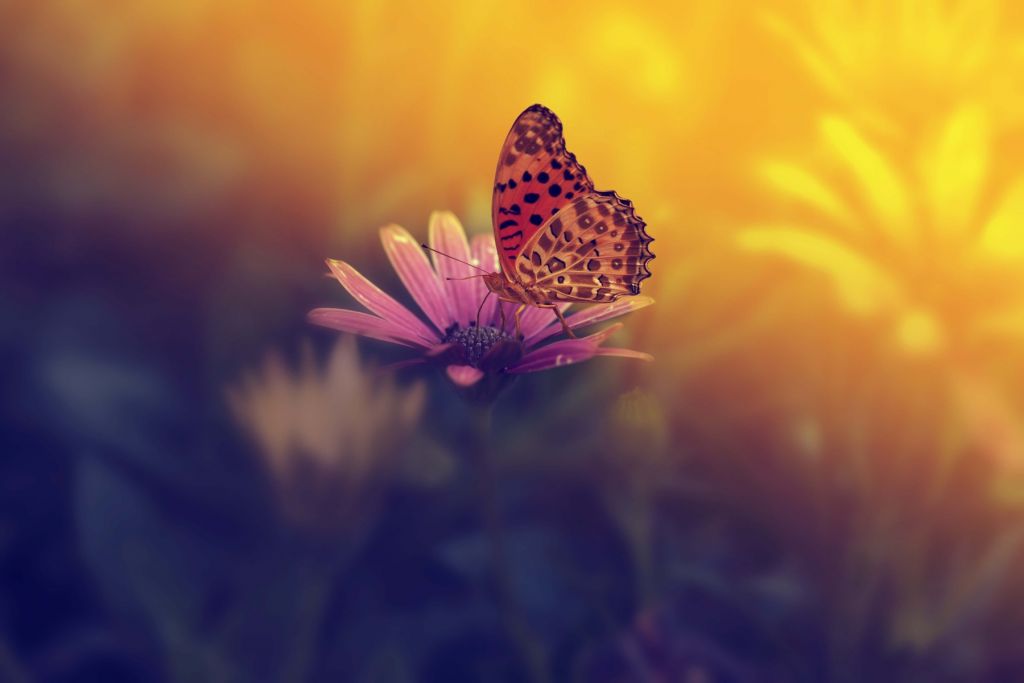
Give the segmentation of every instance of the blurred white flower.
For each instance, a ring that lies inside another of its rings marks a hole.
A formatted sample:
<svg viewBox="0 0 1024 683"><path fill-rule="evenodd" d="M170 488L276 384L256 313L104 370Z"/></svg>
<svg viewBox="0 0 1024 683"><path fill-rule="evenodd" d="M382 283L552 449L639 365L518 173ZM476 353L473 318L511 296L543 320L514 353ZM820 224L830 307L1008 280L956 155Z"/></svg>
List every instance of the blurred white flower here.
<svg viewBox="0 0 1024 683"><path fill-rule="evenodd" d="M426 398L423 384L400 388L391 377L376 368L363 366L353 337L344 337L334 348L324 368L319 368L308 345L304 348L298 372L289 369L278 353L269 354L258 372L250 374L228 390L228 402L237 423L258 448L273 481L285 517L303 527L330 531L342 528L371 504L382 474L387 472L419 421Z"/></svg>

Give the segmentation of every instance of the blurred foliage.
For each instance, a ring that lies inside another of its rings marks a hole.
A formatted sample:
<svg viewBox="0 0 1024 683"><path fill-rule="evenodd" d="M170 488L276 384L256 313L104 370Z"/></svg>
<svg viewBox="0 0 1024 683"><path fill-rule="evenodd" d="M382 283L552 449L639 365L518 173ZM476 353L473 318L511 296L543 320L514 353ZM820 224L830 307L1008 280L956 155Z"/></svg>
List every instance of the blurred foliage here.
<svg viewBox="0 0 1024 683"><path fill-rule="evenodd" d="M991 0L771 0L761 3L436 3L69 0L0 3L0 292L4 457L0 467L0 679L16 681L523 681L1008 681L1024 679L1024 200L1024 13L1018 4ZM483 519L472 408L461 403L443 377L406 369L393 386L377 367L404 359L401 350L363 342L364 366L328 364L335 340L304 323L307 309L346 302L342 291L322 275L324 257L343 257L399 298L402 290L375 243L379 224L399 221L420 237L430 210L452 208L474 233L489 230L489 193L497 149L516 113L537 100L554 109L598 186L632 198L654 237L653 307L628 319L621 343L656 355L650 366L606 359L518 379L497 404L490 439L496 487L485 497L504 525L499 544ZM298 439L278 454L333 463L298 480L268 460L267 434Z"/></svg>

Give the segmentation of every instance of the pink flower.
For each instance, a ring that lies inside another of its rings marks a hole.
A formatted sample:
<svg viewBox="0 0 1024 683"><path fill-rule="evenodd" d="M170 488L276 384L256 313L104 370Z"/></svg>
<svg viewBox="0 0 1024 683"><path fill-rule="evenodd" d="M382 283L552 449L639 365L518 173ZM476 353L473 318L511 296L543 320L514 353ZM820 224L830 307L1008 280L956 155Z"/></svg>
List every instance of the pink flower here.
<svg viewBox="0 0 1024 683"><path fill-rule="evenodd" d="M422 354L415 362L434 362L444 365L449 378L458 386L469 389L488 376L499 378L582 362L599 355L651 360L651 355L627 349L603 347L602 343L621 326L621 322L584 337L546 342L562 330L553 311L530 306L521 314L521 339L513 339L513 314L517 304L500 302L488 293L481 277L456 280L479 274L472 266L432 253L433 265L413 235L398 225L381 228L381 238L387 256L407 290L427 318L426 322L388 295L344 261L327 260L331 273L368 312L322 307L309 312L309 321L321 326L414 348ZM451 212L433 212L429 224L429 245L434 249L492 272L499 269L494 240L489 236L476 236L471 248L460 222ZM609 320L654 303L649 297L633 295L610 304L593 306L566 317L569 328L576 329Z"/></svg>

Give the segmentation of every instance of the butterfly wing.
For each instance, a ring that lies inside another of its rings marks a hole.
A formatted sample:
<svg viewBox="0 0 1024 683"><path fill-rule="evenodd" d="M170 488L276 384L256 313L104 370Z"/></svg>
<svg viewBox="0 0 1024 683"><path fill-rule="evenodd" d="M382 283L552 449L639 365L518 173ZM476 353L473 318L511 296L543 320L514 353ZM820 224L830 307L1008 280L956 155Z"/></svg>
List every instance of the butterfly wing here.
<svg viewBox="0 0 1024 683"><path fill-rule="evenodd" d="M577 198L553 215L520 251L515 260L515 272L521 281L548 301L611 302L623 296L639 294L641 282L651 275L648 265L654 256L649 247L653 239L646 233L644 221L636 214L630 201L620 198L615 192L595 192Z"/></svg>
<svg viewBox="0 0 1024 683"><path fill-rule="evenodd" d="M498 159L492 202L492 222L503 272L512 273L517 256L546 221L578 197L593 192L594 185L573 154L566 150L561 122L553 112L539 104L527 108L516 120L507 136Z"/></svg>

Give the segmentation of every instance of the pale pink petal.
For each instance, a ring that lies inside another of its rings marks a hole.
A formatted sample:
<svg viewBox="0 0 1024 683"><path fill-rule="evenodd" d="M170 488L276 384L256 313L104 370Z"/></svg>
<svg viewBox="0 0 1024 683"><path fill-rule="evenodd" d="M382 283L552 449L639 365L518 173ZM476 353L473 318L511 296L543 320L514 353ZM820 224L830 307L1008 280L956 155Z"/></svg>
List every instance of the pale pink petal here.
<svg viewBox="0 0 1024 683"><path fill-rule="evenodd" d="M397 225L390 225L381 228L381 240L385 251L392 265L410 294L439 331L445 331L451 324L453 320L442 285L420 245L407 230Z"/></svg>
<svg viewBox="0 0 1024 683"><path fill-rule="evenodd" d="M477 265L485 270L492 272L498 272L500 268L498 256L493 236L489 235L477 235L473 238L472 245L472 251L474 258L480 262Z"/></svg>
<svg viewBox="0 0 1024 683"><path fill-rule="evenodd" d="M578 339L578 341L589 341L597 345L599 345L616 332L624 327L624 324L620 322L611 325L590 335Z"/></svg>
<svg viewBox="0 0 1024 683"><path fill-rule="evenodd" d="M527 354L515 365L507 370L508 372L517 374L545 370L550 368L573 364L590 359L595 355L597 347L592 344L570 339L553 343L535 350Z"/></svg>
<svg viewBox="0 0 1024 683"><path fill-rule="evenodd" d="M472 241L472 253L474 262L481 268L489 272L499 272L498 257L493 238L489 235L477 235ZM483 327L488 325L497 327L499 315L497 295L491 294L487 299L480 312L480 323ZM487 287L481 278L475 278L471 281L476 289L476 295L481 297L481 302L487 294Z"/></svg>
<svg viewBox="0 0 1024 683"><path fill-rule="evenodd" d="M455 346L454 343L439 343L433 345L427 349L425 356L429 358L436 358L449 351Z"/></svg>
<svg viewBox="0 0 1024 683"><path fill-rule="evenodd" d="M319 308L309 312L308 319L311 323L335 330L368 337L380 340L408 346L424 346L424 342L407 328L390 320L386 320L370 314L343 309Z"/></svg>
<svg viewBox="0 0 1024 683"><path fill-rule="evenodd" d="M645 296L622 297L613 303L594 305L573 314L567 317L567 323L571 329L579 328L606 321L646 307L654 303L652 298ZM536 344L561 331L561 325L555 320L525 338L525 342L528 346Z"/></svg>
<svg viewBox="0 0 1024 683"><path fill-rule="evenodd" d="M406 328L418 339L427 344L436 343L440 337L421 320L404 306L382 291L350 265L340 260L327 259L327 264L334 276L357 301L380 317Z"/></svg>
<svg viewBox="0 0 1024 683"><path fill-rule="evenodd" d="M561 326L555 313L552 309L533 306L528 306L521 315L521 332L527 345L531 345L530 340L547 327L553 326L555 330L560 330ZM572 304L568 303L560 303L555 305L564 313Z"/></svg>
<svg viewBox="0 0 1024 683"><path fill-rule="evenodd" d="M609 336L623 326L619 323L586 337L575 339L565 339L535 349L527 354L515 365L509 368L508 372L517 373L534 372L560 366L581 362L589 359L596 355L598 348Z"/></svg>
<svg viewBox="0 0 1024 683"><path fill-rule="evenodd" d="M607 347L599 347L594 355L601 356L628 358L650 362L655 359L651 354L630 349Z"/></svg>
<svg viewBox="0 0 1024 683"><path fill-rule="evenodd" d="M482 274L470 265L473 259L464 229L454 214L447 211L437 211L431 214L429 225L429 242L431 247L439 253L430 254L436 271L447 294L449 308L456 323L464 327L476 319L477 309L483 297L481 277L473 277ZM440 254L447 254L450 258Z"/></svg>
<svg viewBox="0 0 1024 683"><path fill-rule="evenodd" d="M446 367L446 372L449 378L457 385L461 387L467 387L471 386L483 378L484 374L481 370L467 365L450 365Z"/></svg>

